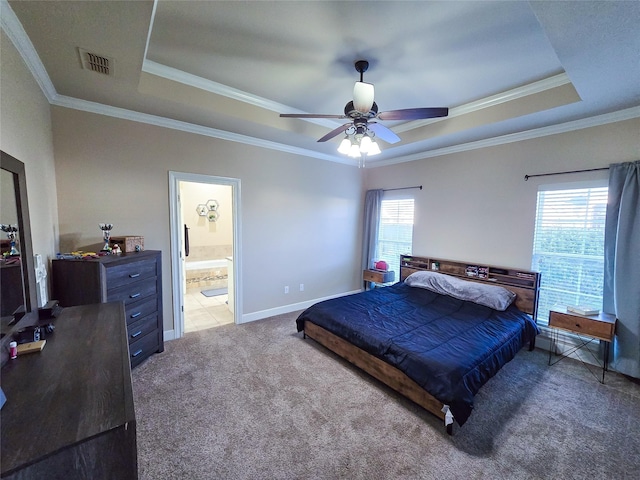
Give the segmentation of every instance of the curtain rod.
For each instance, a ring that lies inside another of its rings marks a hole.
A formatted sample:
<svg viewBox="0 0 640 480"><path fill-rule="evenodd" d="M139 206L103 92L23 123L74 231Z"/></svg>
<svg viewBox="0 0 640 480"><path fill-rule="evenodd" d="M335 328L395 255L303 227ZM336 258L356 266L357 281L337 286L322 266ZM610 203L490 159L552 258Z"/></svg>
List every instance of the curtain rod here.
<svg viewBox="0 0 640 480"><path fill-rule="evenodd" d="M388 189L383 189L383 191L392 191L408 189L418 189L422 190L422 185L417 186L403 187Z"/></svg>
<svg viewBox="0 0 640 480"><path fill-rule="evenodd" d="M598 171L609 170L609 167L603 167L601 168L588 169L569 171L559 172L528 175L523 176L525 181L526 181L530 178L546 176L567 174L587 172Z"/></svg>

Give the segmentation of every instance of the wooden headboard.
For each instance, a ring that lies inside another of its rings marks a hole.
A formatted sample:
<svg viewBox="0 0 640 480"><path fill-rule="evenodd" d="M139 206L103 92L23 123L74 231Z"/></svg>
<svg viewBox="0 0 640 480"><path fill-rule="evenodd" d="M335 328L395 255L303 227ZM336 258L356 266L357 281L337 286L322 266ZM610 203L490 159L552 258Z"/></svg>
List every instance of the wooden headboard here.
<svg viewBox="0 0 640 480"><path fill-rule="evenodd" d="M412 273L425 270L434 271L472 281L502 286L516 294L515 305L522 311L531 315L535 320L537 311L540 282L540 273L526 270L469 262L453 261L430 257L424 257L408 255L400 255L400 282Z"/></svg>

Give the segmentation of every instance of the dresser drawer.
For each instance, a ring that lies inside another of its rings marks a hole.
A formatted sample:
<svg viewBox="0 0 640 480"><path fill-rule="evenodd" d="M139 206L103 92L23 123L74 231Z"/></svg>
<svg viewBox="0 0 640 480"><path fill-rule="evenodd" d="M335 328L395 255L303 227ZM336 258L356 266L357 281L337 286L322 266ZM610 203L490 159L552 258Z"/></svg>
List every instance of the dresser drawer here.
<svg viewBox="0 0 640 480"><path fill-rule="evenodd" d="M155 277L154 277L125 286L108 290L107 295L107 302L119 301L123 301L125 306L157 294L157 282Z"/></svg>
<svg viewBox="0 0 640 480"><path fill-rule="evenodd" d="M133 368L142 362L142 361L153 353L159 350L158 332L152 332L130 344L129 347L131 366Z"/></svg>
<svg viewBox="0 0 640 480"><path fill-rule="evenodd" d="M605 321L601 321L597 319L551 311L549 318L549 326L551 327L564 329L575 333L588 335L608 341L612 341L614 330L614 324Z"/></svg>
<svg viewBox="0 0 640 480"><path fill-rule="evenodd" d="M146 335L151 332L157 332L158 328L158 318L156 314L154 314L143 318L133 323L127 327L129 345L141 339Z"/></svg>
<svg viewBox="0 0 640 480"><path fill-rule="evenodd" d="M141 261L131 262L121 265L111 266L106 269L107 288L111 288L112 285L121 286L139 281L148 278L157 276L157 262L153 259L146 259Z"/></svg>
<svg viewBox="0 0 640 480"><path fill-rule="evenodd" d="M128 325L132 324L153 313L158 311L158 296L151 296L153 297L148 297L139 302L137 302L126 305L125 310L126 320Z"/></svg>

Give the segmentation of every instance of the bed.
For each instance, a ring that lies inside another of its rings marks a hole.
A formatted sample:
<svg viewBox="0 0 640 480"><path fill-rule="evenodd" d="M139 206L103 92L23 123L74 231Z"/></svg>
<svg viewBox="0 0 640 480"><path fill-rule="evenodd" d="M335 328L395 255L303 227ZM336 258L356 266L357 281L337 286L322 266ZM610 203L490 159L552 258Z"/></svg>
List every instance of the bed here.
<svg viewBox="0 0 640 480"><path fill-rule="evenodd" d="M539 274L531 271L405 255L401 257L400 281L393 285L320 302L303 311L296 321L298 330L376 378L443 420L449 434L453 433L453 421L462 427L473 410L473 398L480 388L526 345L533 349L538 329L534 321L539 289Z"/></svg>

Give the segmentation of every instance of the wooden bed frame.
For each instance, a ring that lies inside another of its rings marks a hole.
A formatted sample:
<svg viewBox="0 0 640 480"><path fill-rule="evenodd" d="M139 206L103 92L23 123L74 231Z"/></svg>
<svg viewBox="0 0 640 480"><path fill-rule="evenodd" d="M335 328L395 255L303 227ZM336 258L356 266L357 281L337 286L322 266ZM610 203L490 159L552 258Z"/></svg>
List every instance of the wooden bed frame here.
<svg viewBox="0 0 640 480"><path fill-rule="evenodd" d="M510 290L516 294L515 304L522 311L534 316L537 310L540 280L540 274L536 272L488 265L482 265L472 262L451 261L433 258L402 255L400 261L400 280L403 281L407 276L416 271L433 270L468 280L499 285ZM304 325L303 338L309 337L422 407L439 418L445 421L444 405L436 399L400 370L359 348L345 340L307 320ZM446 429L449 434L453 434L453 424L447 424ZM531 342L529 350L533 350L535 343Z"/></svg>

